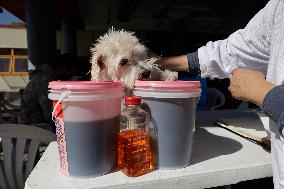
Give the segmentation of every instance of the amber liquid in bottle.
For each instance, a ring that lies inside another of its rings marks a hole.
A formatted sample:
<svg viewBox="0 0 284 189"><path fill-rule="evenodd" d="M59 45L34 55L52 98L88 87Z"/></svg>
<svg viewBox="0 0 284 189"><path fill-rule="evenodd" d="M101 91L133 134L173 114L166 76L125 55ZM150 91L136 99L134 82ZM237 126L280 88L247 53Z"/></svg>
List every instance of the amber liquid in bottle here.
<svg viewBox="0 0 284 189"><path fill-rule="evenodd" d="M131 130L123 131L118 134L118 168L124 172L127 176L134 177L142 175L147 173L153 171L155 166L154 162L154 158L153 145L150 134L144 131L139 129L134 129L136 130Z"/></svg>

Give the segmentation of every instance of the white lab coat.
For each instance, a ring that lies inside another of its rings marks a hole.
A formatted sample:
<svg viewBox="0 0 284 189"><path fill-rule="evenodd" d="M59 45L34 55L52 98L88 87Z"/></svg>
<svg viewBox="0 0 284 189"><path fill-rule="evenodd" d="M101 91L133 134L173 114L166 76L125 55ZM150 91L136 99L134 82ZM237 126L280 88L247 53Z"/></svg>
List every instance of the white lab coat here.
<svg viewBox="0 0 284 189"><path fill-rule="evenodd" d="M225 78L229 77L233 69L237 67L241 67L260 71L266 75L267 80L275 84L280 85L284 85L284 0L270 0L267 4L248 24L245 28L237 31L229 36L227 39L214 42L209 42L204 46L198 49L198 54L201 73L201 77L220 78ZM271 120L270 125L272 145L272 149L271 153L272 157L273 170L274 188L277 189L284 189L284 142L283 135L280 135L276 123Z"/></svg>

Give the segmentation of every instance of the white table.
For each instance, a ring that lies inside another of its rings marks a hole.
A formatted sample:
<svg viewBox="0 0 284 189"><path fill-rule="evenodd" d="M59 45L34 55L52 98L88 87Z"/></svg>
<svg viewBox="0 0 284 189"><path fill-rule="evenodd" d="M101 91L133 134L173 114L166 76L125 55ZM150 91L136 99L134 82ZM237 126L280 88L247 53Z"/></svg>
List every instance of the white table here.
<svg viewBox="0 0 284 189"><path fill-rule="evenodd" d="M265 135L266 132L264 128L268 126L268 118L261 115L261 122L257 115L253 113L247 113L232 111L215 111L213 112L198 112L198 118L194 146L194 151L191 165L185 168L176 170L159 170L137 178L130 178L119 172L112 173L107 175L95 178L87 179L69 178L62 175L59 171L59 165L57 147L57 143L51 143L43 156L27 180L25 189L52 189L56 188L65 189L89 189L98 188L102 189L117 188L131 188L140 189L144 188L159 189L205 188L233 184L243 181L268 177L272 176L271 160L270 153L266 151L261 147L235 135L221 128L217 127L213 124L214 120L219 117L237 117L238 122L243 122L243 127L249 127L261 134Z"/></svg>

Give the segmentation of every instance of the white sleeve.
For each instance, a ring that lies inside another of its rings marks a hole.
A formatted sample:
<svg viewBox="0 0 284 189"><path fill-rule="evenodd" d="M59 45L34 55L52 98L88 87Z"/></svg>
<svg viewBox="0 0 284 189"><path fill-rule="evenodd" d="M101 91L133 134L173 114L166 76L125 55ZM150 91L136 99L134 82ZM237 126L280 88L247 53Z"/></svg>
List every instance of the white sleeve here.
<svg viewBox="0 0 284 189"><path fill-rule="evenodd" d="M239 67L248 68L260 71L265 74L267 69L268 64L270 55L270 44L272 25L275 12L276 8L277 8L278 0L272 0L259 12L258 12L245 28L237 31L229 36L227 39L214 42L209 42L204 46L198 49L198 55L201 73L201 77L219 78L221 79L229 77L233 69Z"/></svg>

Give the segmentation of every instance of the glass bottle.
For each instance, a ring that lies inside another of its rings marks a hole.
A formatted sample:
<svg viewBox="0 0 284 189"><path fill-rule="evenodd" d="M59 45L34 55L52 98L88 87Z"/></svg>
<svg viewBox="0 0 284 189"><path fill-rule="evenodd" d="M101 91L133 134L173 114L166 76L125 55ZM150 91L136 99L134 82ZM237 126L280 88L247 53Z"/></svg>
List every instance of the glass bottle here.
<svg viewBox="0 0 284 189"><path fill-rule="evenodd" d="M152 171L155 169L155 153L154 146L155 136L153 127L150 120L150 115L145 111L141 107L141 97L134 96L130 97L126 97L125 102L126 108L122 112L120 122L120 131L118 135L118 169L125 173L127 176L134 177L142 175Z"/></svg>

